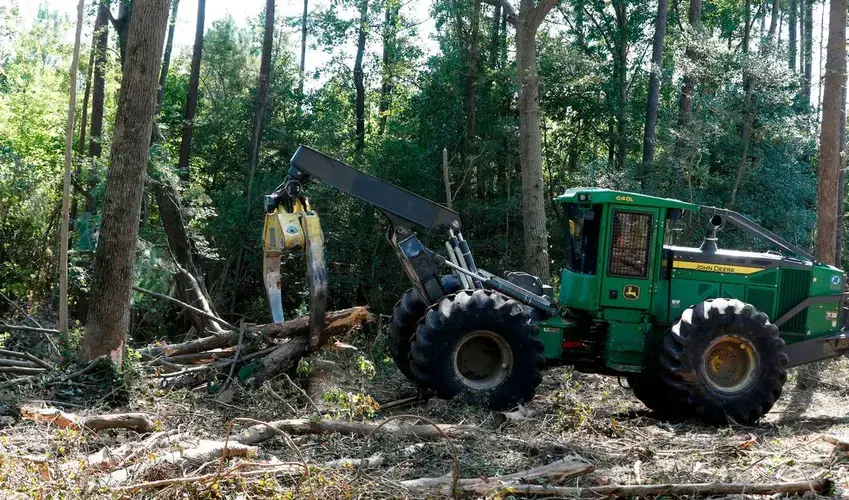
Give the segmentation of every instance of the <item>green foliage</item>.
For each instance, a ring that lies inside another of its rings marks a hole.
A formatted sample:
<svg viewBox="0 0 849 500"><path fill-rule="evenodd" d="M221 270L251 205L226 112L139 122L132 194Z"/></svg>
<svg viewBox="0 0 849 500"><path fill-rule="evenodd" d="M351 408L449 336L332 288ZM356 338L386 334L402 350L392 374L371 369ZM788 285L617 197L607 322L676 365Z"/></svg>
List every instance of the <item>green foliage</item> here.
<svg viewBox="0 0 849 500"><path fill-rule="evenodd" d="M523 267L519 121L512 27L492 18L493 6L482 2L479 22L474 135L469 137L463 99L468 95L472 7L467 2L435 2L432 8L433 33L423 33L407 4L401 4L398 18L385 27L386 0L371 0L365 26L369 42L364 63L366 94L366 138L364 152L355 156L353 56L359 24L359 0L335 0L310 14L308 59L321 56L326 63L305 78L303 93L297 64L300 46L285 34L300 21L284 18L278 23L259 160L249 210L246 189L263 24L261 14L245 22L227 17L213 22L206 31L188 184L174 176L181 139L191 51L175 47L158 124L165 140L151 148L150 182L165 182L179 191L193 248L216 307L252 322L268 321L261 273L262 196L283 181L291 154L301 142L316 147L374 175L438 202L447 199L442 179L442 149L448 150L452 197L479 265L496 272ZM741 54L743 2L718 0L703 3L702 32L687 27L686 5L671 6L662 66L656 153L648 184L652 193L726 207L740 164L744 164L734 208L801 246L811 248L815 214L818 122L813 108L800 102L800 76L786 69L786 42L769 44L755 21L750 54ZM619 25L611 2L565 0L550 14L537 39L542 123L544 186L546 199L579 184L640 190L636 172L640 169L655 3L627 1L624 24ZM70 22L42 6L32 23L24 23L15 7L0 6L0 291L35 302L54 297L58 217L70 48L65 35ZM401 293L410 286L386 240L386 223L374 208L314 182L309 188L310 204L320 213L326 240L331 309L368 302L374 312L388 313ZM163 293L171 292L173 267L153 196L147 195L138 248L136 283ZM96 245L100 214L80 211L74 223L74 249L70 269L72 297L82 313L91 278L91 252ZM78 184L93 182L97 210L101 203L121 73L113 50L109 51L103 160L82 160ZM163 334L178 316L172 305L134 295L133 331L139 340ZM283 301L288 316L304 313L307 302L303 257L291 256L283 263ZM684 73L697 81L693 119L679 126L679 104ZM550 256L559 267L563 236L561 214L548 203ZM742 158L746 74L750 76L755 116L747 156ZM679 243L700 239L701 222L684 220ZM730 230L722 235L723 246L760 246ZM385 78L391 77L389 108L383 116L378 112ZM625 43L628 57L623 74L615 62L618 44ZM612 159L619 139L625 144L625 169ZM383 65L383 39L392 33L390 66ZM430 35L439 49L427 54L422 39ZM363 358L359 369L371 377L375 368ZM754 20L770 11L752 2ZM443 235L422 236L438 249Z"/></svg>

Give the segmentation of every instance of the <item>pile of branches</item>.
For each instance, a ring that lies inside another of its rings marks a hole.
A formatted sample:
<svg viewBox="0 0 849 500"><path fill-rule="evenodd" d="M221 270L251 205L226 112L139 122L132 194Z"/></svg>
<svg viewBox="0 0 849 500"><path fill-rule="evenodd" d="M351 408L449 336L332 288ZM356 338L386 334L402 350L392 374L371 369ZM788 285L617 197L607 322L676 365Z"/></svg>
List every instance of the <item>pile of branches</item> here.
<svg viewBox="0 0 849 500"><path fill-rule="evenodd" d="M435 497L464 496L550 496L572 498L626 498L663 495L685 496L802 494L806 492L825 493L833 486L824 474L806 481L761 483L600 484L593 479L566 482L593 472L593 465L581 457L568 455L532 468L491 477L464 477L460 467L458 442L480 438L483 430L474 425L441 424L413 415L402 415L375 422L354 422L326 419L289 419L267 422L246 418L232 419L221 439L200 438L183 429L163 429L150 413L133 413L97 415L78 415L55 409L21 408L21 416L27 420L93 434L109 429L127 429L135 438L117 445L105 446L83 458L60 463L45 456L0 453L0 463L38 464L46 478L64 476L73 477L84 492L125 495L168 490L176 497L179 489L189 487L208 492L217 483L233 480L241 484L271 478L284 483L289 482L295 492L317 498L326 496L318 491L325 484L327 471L336 470L364 479L360 471L372 470L371 478L385 476L395 452L383 451L365 457L366 442L376 434L416 439L419 443L397 450L406 460L423 448L428 441L441 441L447 444L453 458L449 472L441 476L391 481L395 495ZM364 440L363 456L316 460L307 458L295 442L295 436L333 434L347 435ZM292 451L287 462L262 449L261 444L279 436ZM834 439L837 450L846 450L847 445ZM324 475L325 480L314 480L312 475Z"/></svg>
<svg viewBox="0 0 849 500"><path fill-rule="evenodd" d="M279 374L291 371L309 351L309 318L304 316L278 324L247 325L243 323L235 326L172 298L142 289L137 290L174 301L183 307L208 317L220 325L221 329L201 338L182 343L150 346L139 351L149 366L155 367L163 388L172 389L191 388L221 380L228 385L236 376L242 385L256 388ZM313 350L322 348L336 338L344 337L354 329L374 319L366 307L355 307L347 309L328 312L318 344Z"/></svg>

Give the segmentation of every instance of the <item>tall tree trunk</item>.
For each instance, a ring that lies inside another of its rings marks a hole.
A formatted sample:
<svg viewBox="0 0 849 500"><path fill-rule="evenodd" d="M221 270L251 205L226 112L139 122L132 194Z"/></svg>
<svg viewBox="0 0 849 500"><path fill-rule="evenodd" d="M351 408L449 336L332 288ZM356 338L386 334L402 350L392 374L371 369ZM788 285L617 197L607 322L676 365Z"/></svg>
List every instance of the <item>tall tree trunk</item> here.
<svg viewBox="0 0 849 500"><path fill-rule="evenodd" d="M753 85L753 78L750 65L749 55L751 32L750 34L751 0L744 0L745 18L745 22L744 35L742 49L745 56L744 60L743 77L744 88L743 121L741 135L741 140L743 147L740 160L730 198L728 208L733 208L745 168L749 161L748 155L754 118Z"/></svg>
<svg viewBox="0 0 849 500"><path fill-rule="evenodd" d="M94 166L94 161L100 158L102 153L102 132L105 96L106 51L108 50L108 39L109 31L107 27L109 16L106 5L101 1L95 24L95 49L92 88L92 104L88 156L92 159L86 191L91 195L94 191L97 181ZM96 209L94 196L88 196L86 203L86 212L94 213Z"/></svg>
<svg viewBox="0 0 849 500"><path fill-rule="evenodd" d="M806 38L805 31L805 6L806 0L797 0L799 10L798 17L798 41L799 63L799 72L803 74L805 63L805 58L806 54L804 48Z"/></svg>
<svg viewBox="0 0 849 500"><path fill-rule="evenodd" d="M539 77L536 50L536 36L540 25L557 2L556 0L543 0L538 3L534 0L521 0L518 16L508 0L485 0L489 3L499 3L516 31L516 61L518 84L519 134L519 155L522 174L524 245L524 270L539 277L544 282L548 282L550 277L549 266L547 232L542 169L539 93Z"/></svg>
<svg viewBox="0 0 849 500"><path fill-rule="evenodd" d="M787 54L789 67L792 71L796 71L797 49L797 20L798 8L797 1L805 1L803 0L790 0L789 11L788 29L789 31L788 52Z"/></svg>
<svg viewBox="0 0 849 500"><path fill-rule="evenodd" d="M651 178L653 174L653 167L654 161L660 85L661 77L662 56L667 20L667 0L658 0L656 27L653 41L651 75L650 76L644 137L642 167L639 177L643 192L652 192Z"/></svg>
<svg viewBox="0 0 849 500"><path fill-rule="evenodd" d="M215 314L204 283L203 274L184 222L179 192L176 186L166 180L154 180L152 184L153 193L159 209L159 213L170 252L179 268L174 277L176 286L177 298L210 314ZM169 73L173 39L179 0L173 0L165 52L162 63L159 80L159 86L152 138L152 142L157 142L163 139L157 129L156 118L161 110L164 86ZM198 334L202 334L208 330L214 332L220 331L220 326L207 318L191 311L186 311L187 318Z"/></svg>
<svg viewBox="0 0 849 500"><path fill-rule="evenodd" d="M614 67L615 82L617 90L617 96L615 113L617 125L616 156L616 163L621 172L626 168L627 146L627 120L628 86L627 77L628 33L627 0L614 0L613 4L616 20Z"/></svg>
<svg viewBox="0 0 849 500"><path fill-rule="evenodd" d="M300 69L299 94L303 95L305 74L305 65L307 42L308 4L309 0L303 0L303 8L301 24L301 49L299 71Z"/></svg>
<svg viewBox="0 0 849 500"><path fill-rule="evenodd" d="M164 93L170 66L170 62L173 46L173 41L179 5L180 0L172 0L170 19L162 67L160 72L159 87L157 97L156 115L158 116L161 110L161 106L164 99Z"/></svg>
<svg viewBox="0 0 849 500"><path fill-rule="evenodd" d="M258 81L257 99L255 104L254 117L252 126L250 148L250 159L247 183L246 198L246 218L249 218L252 202L252 192L253 182L258 162L262 132L267 105L274 36L275 8L275 0L266 0L265 23L261 59L260 71Z"/></svg>
<svg viewBox="0 0 849 500"><path fill-rule="evenodd" d="M94 258L91 303L82 351L83 359L93 359L105 354L121 369L129 323L132 278L134 270L139 218L157 93L157 84L168 16L169 0L135 0L133 8L136 15L129 27L126 55L110 160L111 167L108 172L98 250Z"/></svg>
<svg viewBox="0 0 849 500"><path fill-rule="evenodd" d="M466 162L465 168L467 172L475 171L477 194L479 199L484 198L484 175L482 165L475 162L475 157L477 153L477 117L478 73L480 26L480 0L471 0L472 7L470 17L468 48L466 64L466 71L464 101L465 126L464 141L465 158Z"/></svg>
<svg viewBox="0 0 849 500"><path fill-rule="evenodd" d="M397 0L386 0L383 39L382 74L381 94L379 105L379 135L383 136L385 129L391 104L391 98L394 85L393 64L396 47L397 22L400 4Z"/></svg>
<svg viewBox="0 0 849 500"><path fill-rule="evenodd" d="M77 186L82 174L82 163L81 158L85 153L88 118L88 109L90 100L94 55L94 45L97 41L93 41L86 75L84 95L82 106L80 130L76 150L78 156L74 170L74 174L75 186ZM70 218L72 221L77 219L78 213L78 199L75 195L71 201ZM81 193L85 195L90 195L87 193Z"/></svg>
<svg viewBox="0 0 849 500"><path fill-rule="evenodd" d="M364 148L365 132L365 91L364 82L363 59L366 47L368 20L368 0L360 0L360 17L357 44L353 76L356 93L355 98L355 104L356 136L355 149L358 161Z"/></svg>
<svg viewBox="0 0 849 500"><path fill-rule="evenodd" d="M838 193L839 172L842 164L840 132L842 127L841 109L846 81L846 33L847 5L846 0L830 0L829 29L823 101L823 116L820 135L820 158L818 191L817 242L817 258L827 264L837 264L835 252L836 248Z"/></svg>
<svg viewBox="0 0 849 500"><path fill-rule="evenodd" d="M812 35L813 27L813 0L799 0L802 5L804 15L803 23L804 27L802 49L802 53L804 57L802 91L802 96L805 108L810 107L811 103L812 56L813 46L813 39Z"/></svg>
<svg viewBox="0 0 849 500"><path fill-rule="evenodd" d="M779 0L773 0L770 21L768 36L769 41L773 42L775 37L776 29L778 25L778 19L780 15L779 4Z"/></svg>
<svg viewBox="0 0 849 500"><path fill-rule="evenodd" d="M846 167L847 163L845 155L846 147L846 107L847 89L845 84L841 101L840 120L840 169L838 179L837 214L836 248L835 253L836 266L844 269L843 258L843 241L845 230L845 220L844 222L845 207Z"/></svg>
<svg viewBox="0 0 849 500"><path fill-rule="evenodd" d="M65 163L61 215L59 269L59 321L58 330L63 333L68 331L68 247L69 225L70 195L73 152L74 125L76 102L77 78L83 19L83 13L85 0L79 0L77 10L77 20L74 45L70 73L70 94L67 118L65 149Z"/></svg>
<svg viewBox="0 0 849 500"><path fill-rule="evenodd" d="M102 2L106 7L109 19L112 23L117 35L120 58L120 62L122 69L126 58L126 54L128 35L128 30L133 9L133 4L132 0L118 0L118 14L117 18L113 18L109 10L111 2Z"/></svg>
<svg viewBox="0 0 849 500"><path fill-rule="evenodd" d="M260 70L258 80L257 99L255 105L251 134L249 168L247 178L245 220L249 222L253 196L252 191L254 178L259 156L263 124L267 101L274 36L275 0L266 0L265 22ZM236 278L235 282L238 286L241 279L241 270L244 253L244 245L239 247L236 261L235 274ZM238 287L234 285L230 305L230 312L234 311L238 297Z"/></svg>
<svg viewBox="0 0 849 500"><path fill-rule="evenodd" d="M684 127L691 121L696 78L689 70L684 76L681 94L678 118L678 124L679 128ZM702 0L690 0L688 12L688 19L692 36L696 38L701 30L701 22ZM693 43L690 43L685 51L685 56L691 64L696 60L697 53Z"/></svg>
<svg viewBox="0 0 849 500"><path fill-rule="evenodd" d="M824 4L821 10L820 27L818 55L819 56L818 73L819 77L818 82L818 92L816 102L816 123L821 123L822 102L824 74L824 67L825 55L823 51L824 45L824 37L825 15L826 9Z"/></svg>
<svg viewBox="0 0 849 500"><path fill-rule="evenodd" d="M490 68L495 69L498 63L498 57L500 49L500 37L504 34L500 31L500 27L502 12L501 5L499 4L495 6L492 18L491 24L489 48L489 57L488 64Z"/></svg>
<svg viewBox="0 0 849 500"><path fill-rule="evenodd" d="M200 70L202 55L204 34L205 0L198 0L198 6L195 38L191 63L188 94L183 123L181 143L179 152L178 173L182 181L186 182L190 181L190 173L189 162L193 132L194 119L197 105Z"/></svg>

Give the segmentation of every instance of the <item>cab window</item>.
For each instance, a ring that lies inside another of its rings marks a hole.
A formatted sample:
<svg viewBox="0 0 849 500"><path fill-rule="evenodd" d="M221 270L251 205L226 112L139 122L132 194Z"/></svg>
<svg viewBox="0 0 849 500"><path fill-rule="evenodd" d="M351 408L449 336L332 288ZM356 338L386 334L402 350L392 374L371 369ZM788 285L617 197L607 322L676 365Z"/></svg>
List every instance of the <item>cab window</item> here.
<svg viewBox="0 0 849 500"><path fill-rule="evenodd" d="M609 276L641 278L648 278L649 256L653 215L645 212L633 212L621 210L613 210L612 225L611 254L608 271Z"/></svg>
<svg viewBox="0 0 849 500"><path fill-rule="evenodd" d="M566 214L565 220L566 246L566 267L573 272L592 275L596 274L599 235L601 220L601 205L585 206L580 206L576 204L568 204L564 206Z"/></svg>

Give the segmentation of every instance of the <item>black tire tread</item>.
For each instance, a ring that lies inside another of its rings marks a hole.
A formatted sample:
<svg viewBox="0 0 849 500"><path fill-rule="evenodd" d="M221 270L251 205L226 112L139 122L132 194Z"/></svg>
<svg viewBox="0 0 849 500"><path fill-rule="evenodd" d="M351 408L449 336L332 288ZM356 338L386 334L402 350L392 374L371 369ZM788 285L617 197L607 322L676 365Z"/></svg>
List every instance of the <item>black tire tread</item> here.
<svg viewBox="0 0 849 500"><path fill-rule="evenodd" d="M769 322L767 316L751 305L735 299L711 299L687 309L664 339L660 362L662 375L667 384L685 393L689 404L695 405L699 419L712 424L724 424L730 421L743 424L752 424L768 412L781 395L787 376L788 357L784 352L785 343L779 336L778 328ZM712 339L713 332L716 328L731 330L737 335L744 336L754 345L760 359L759 368L756 379L749 388L735 395L723 395L713 391L701 381L696 360L700 358L704 345Z"/></svg>
<svg viewBox="0 0 849 500"><path fill-rule="evenodd" d="M492 408L508 408L533 398L536 388L542 381L541 369L544 363L542 342L537 335L537 328L521 304L496 292L484 290L462 290L453 296L443 298L429 309L423 321L419 323L411 348L410 357L410 366L413 376L419 383L435 392L439 398L450 399L458 395L469 401L481 402ZM513 349L515 371L499 386L483 394L463 388L449 373L450 353L454 341L472 329L489 329L505 337Z"/></svg>

